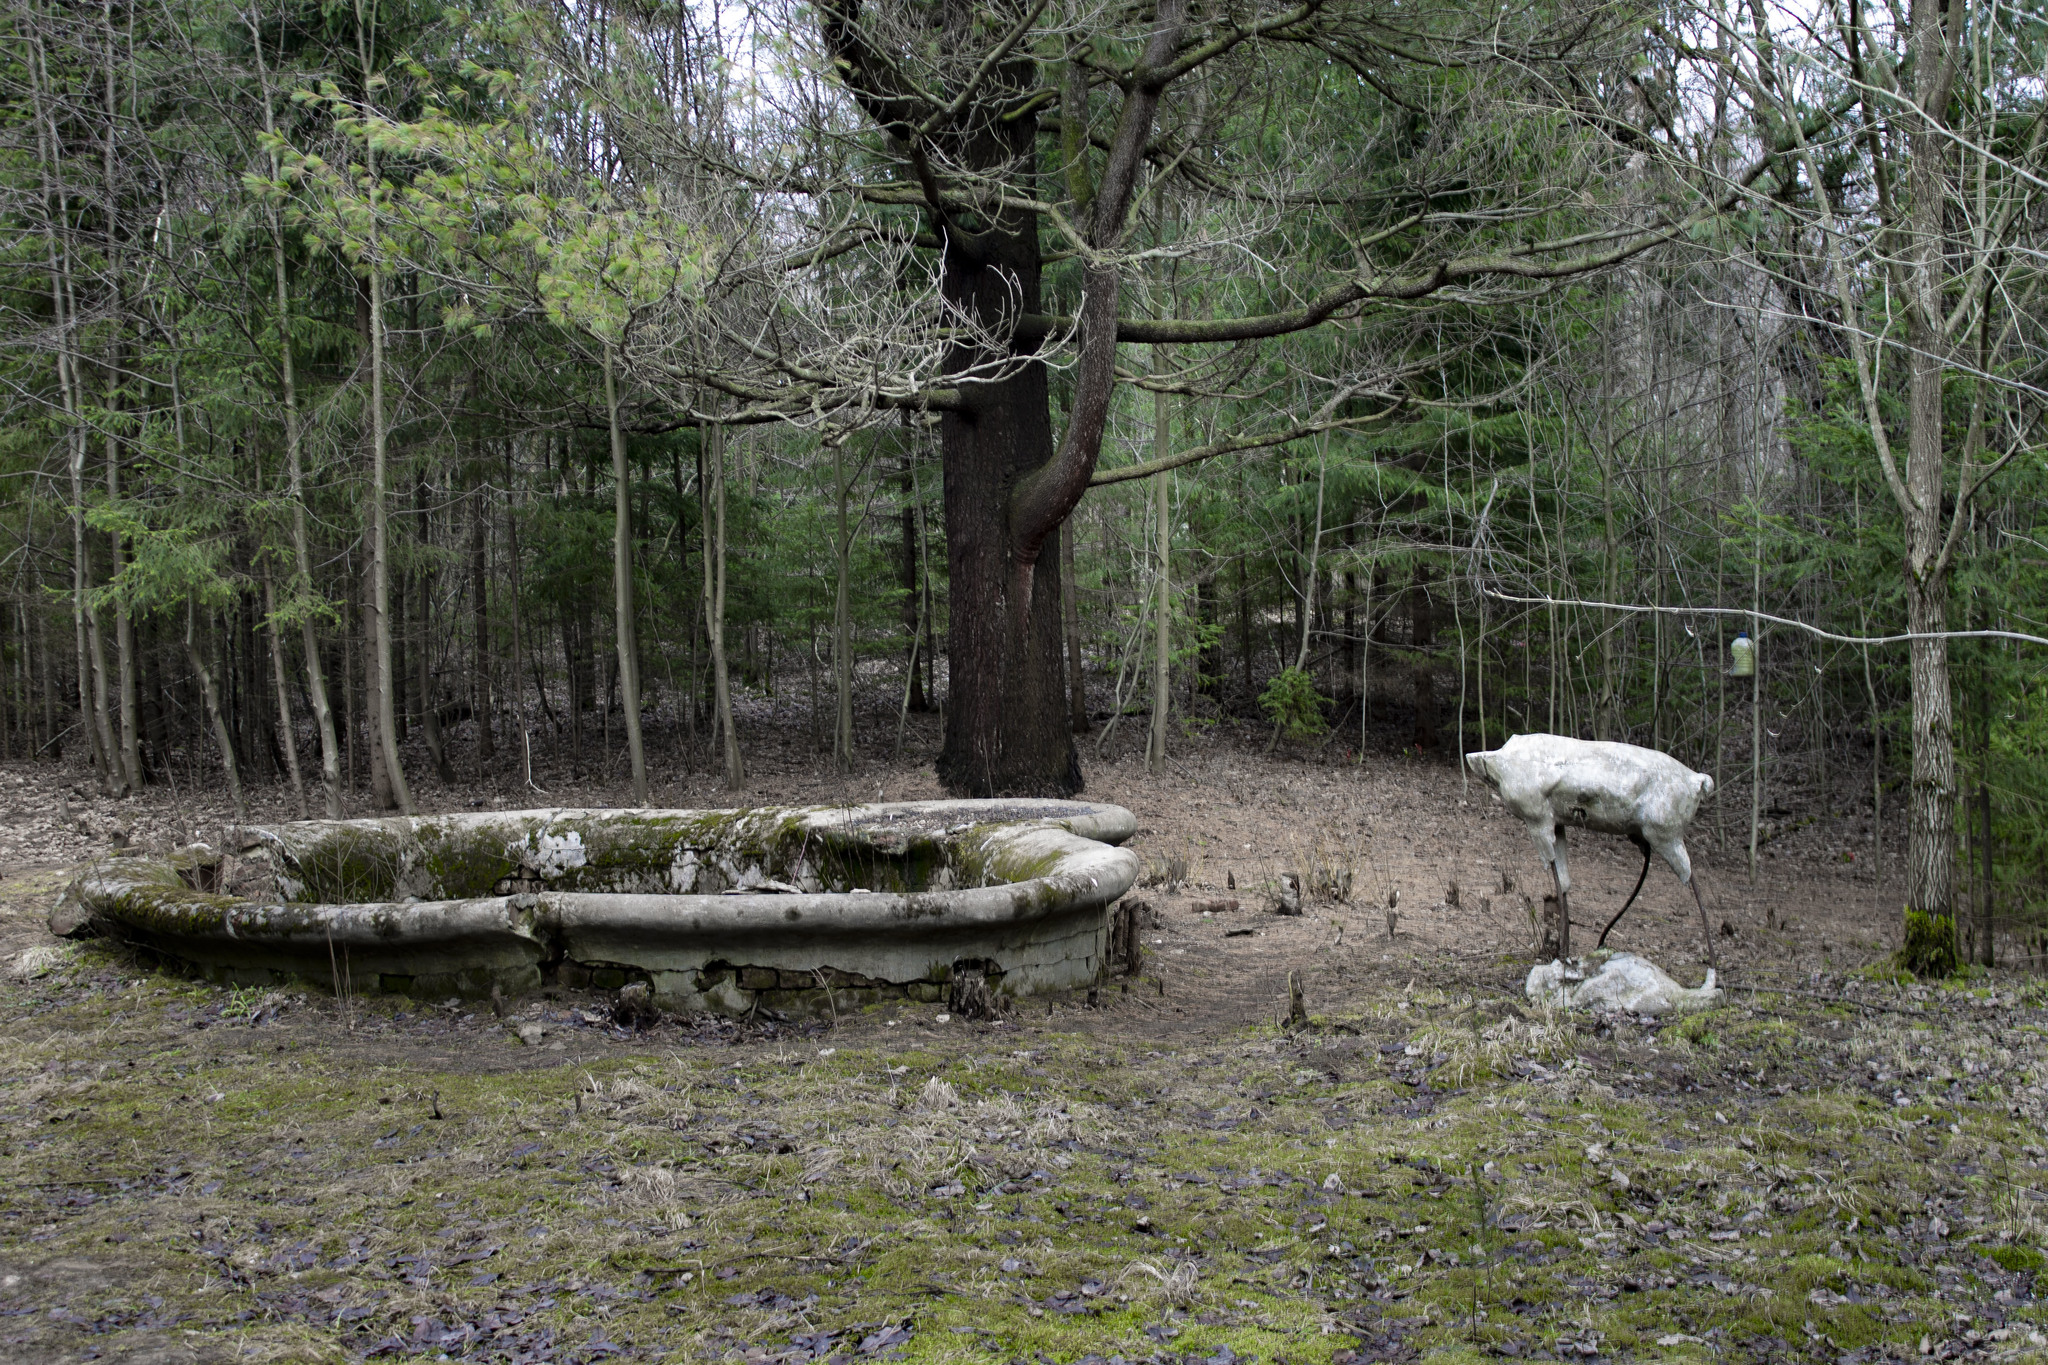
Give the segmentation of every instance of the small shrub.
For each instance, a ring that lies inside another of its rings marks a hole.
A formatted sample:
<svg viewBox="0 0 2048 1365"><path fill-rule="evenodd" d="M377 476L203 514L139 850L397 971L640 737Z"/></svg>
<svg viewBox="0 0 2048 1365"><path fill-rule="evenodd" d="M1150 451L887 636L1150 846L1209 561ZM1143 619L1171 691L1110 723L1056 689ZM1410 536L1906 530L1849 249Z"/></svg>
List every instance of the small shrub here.
<svg viewBox="0 0 2048 1365"><path fill-rule="evenodd" d="M1903 944L1894 957L1895 965L1919 978L1944 978L1954 974L1959 964L1954 920L1951 916L1928 914L1908 908L1905 912L1905 934Z"/></svg>
<svg viewBox="0 0 2048 1365"><path fill-rule="evenodd" d="M1303 669L1290 667L1275 675L1259 698L1261 708L1286 738L1299 740L1323 735L1328 729L1321 709L1326 699L1317 693L1312 675Z"/></svg>

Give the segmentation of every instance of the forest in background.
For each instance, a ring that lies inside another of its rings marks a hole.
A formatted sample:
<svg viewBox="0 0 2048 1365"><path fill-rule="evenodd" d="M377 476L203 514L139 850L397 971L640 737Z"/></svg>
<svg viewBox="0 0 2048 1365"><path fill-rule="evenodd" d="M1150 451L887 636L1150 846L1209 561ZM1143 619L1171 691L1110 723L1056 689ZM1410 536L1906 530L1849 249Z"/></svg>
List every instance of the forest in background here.
<svg viewBox="0 0 2048 1365"><path fill-rule="evenodd" d="M1900 857L1912 909L1949 915L1971 960L2039 959L2048 891L2048 721L2040 702L2048 557L2040 286L2048 29L2038 5L1720 6L1429 3L632 5L17 1L0 22L0 526L0 758L90 764L105 790L288 782L308 814L411 809L419 783L546 774L705 768L743 786L750 715L795 699L821 758L846 770L901 743L907 711L945 711L941 778L961 792L1072 791L1108 726L1140 728L1159 762L1193 729L1238 717L1296 749L1472 751L1526 730L1626 740L1669 751L1718 782L1707 823L1730 860L1815 810L1867 812L1870 857ZM1755 674L1730 676L1735 631L1756 637Z"/></svg>

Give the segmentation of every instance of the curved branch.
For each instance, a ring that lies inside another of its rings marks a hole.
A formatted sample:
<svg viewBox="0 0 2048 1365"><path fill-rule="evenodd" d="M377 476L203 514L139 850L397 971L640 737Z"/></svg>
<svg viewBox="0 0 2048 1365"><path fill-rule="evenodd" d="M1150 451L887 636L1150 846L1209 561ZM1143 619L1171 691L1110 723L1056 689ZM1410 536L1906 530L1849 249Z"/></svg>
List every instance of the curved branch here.
<svg viewBox="0 0 2048 1365"><path fill-rule="evenodd" d="M1226 454L1281 445L1299 439L1335 430L1347 430L1388 419L1401 409L1402 403L1398 400L1379 412L1363 416L1297 424L1281 431L1234 436L1202 446L1188 449L1167 457L1107 471L1098 471L1089 479L1089 487L1100 487L1143 478Z"/></svg>

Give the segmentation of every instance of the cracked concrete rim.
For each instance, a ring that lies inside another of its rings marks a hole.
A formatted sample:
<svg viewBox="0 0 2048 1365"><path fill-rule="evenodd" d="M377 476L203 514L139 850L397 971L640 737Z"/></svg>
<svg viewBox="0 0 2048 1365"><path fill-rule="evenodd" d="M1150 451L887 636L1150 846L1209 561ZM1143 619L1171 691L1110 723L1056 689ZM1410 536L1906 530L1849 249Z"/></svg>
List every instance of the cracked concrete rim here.
<svg viewBox="0 0 2048 1365"><path fill-rule="evenodd" d="M995 800L704 811L553 810L288 824L241 830L239 852L270 881L253 895L235 884L237 857L187 849L168 859L110 858L79 879L50 918L55 933L108 933L223 978L261 980L283 975L354 987L482 993L500 985L526 989L560 969L649 980L676 1007L751 1008L753 994L716 989L735 969L893 986L943 986L962 962L1004 981L1010 995L1074 988L1103 974L1108 908L1136 882L1139 860L1115 845L1135 832L1135 818L1119 807L1083 802ZM371 901L296 900L290 893L351 876L350 867L388 893ZM898 877L903 890L832 886L868 874ZM482 877L499 893L395 898L393 889L483 891Z"/></svg>

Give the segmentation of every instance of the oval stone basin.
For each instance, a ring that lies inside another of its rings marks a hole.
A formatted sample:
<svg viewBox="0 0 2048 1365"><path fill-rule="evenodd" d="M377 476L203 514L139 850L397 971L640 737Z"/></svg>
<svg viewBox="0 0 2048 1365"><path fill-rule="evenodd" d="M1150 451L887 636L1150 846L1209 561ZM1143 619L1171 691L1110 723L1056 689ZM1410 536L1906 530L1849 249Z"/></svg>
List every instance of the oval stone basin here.
<svg viewBox="0 0 2048 1365"><path fill-rule="evenodd" d="M227 852L196 845L163 858L112 857L79 878L50 917L53 931L70 937L105 933L238 985L302 981L339 991L475 996L553 984L610 988L645 981L659 1007L679 1011L822 1013L889 999L941 1000L957 973L979 972L994 992L1017 997L1091 985L1105 974L1110 907L1136 882L1139 860L1119 845L1136 831L1132 814L1117 806L1075 801L989 800L721 810L538 810L243 826Z"/></svg>

